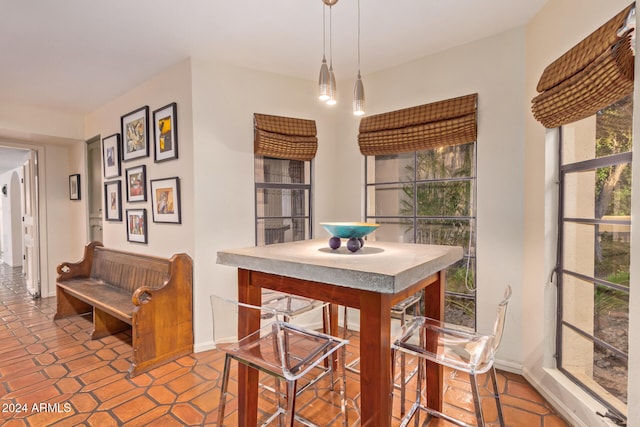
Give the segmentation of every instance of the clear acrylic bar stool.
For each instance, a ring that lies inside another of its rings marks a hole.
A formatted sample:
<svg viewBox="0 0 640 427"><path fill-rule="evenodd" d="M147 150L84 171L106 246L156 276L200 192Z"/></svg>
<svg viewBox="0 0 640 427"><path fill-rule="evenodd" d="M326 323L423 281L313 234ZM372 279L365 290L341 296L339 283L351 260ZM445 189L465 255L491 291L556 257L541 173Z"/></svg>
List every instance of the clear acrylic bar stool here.
<svg viewBox="0 0 640 427"><path fill-rule="evenodd" d="M403 332L392 346L392 360L399 354L408 354L418 358L419 364L416 386L416 401L404 417L401 426L407 426L413 417L418 427L420 410L424 411L431 416L445 419L457 425L466 427L470 425L429 407L421 404L422 384L427 361L446 366L469 374L477 422L477 426L484 426L484 422L477 383L477 375L489 372L494 390L493 396L496 402L499 424L504 427L504 423L494 364L495 353L501 341L504 328L508 303L511 297L511 287L507 286L502 300L499 304L492 334L483 335L467 329L425 317L417 317L405 325ZM401 381L402 388L406 384Z"/></svg>
<svg viewBox="0 0 640 427"><path fill-rule="evenodd" d="M261 306L275 310L282 316L284 321L291 324L296 318L316 310L322 310L323 320L322 318L323 331L326 335L330 333L329 320L329 304L326 302L296 295L267 289L262 289L262 302ZM327 375L330 375L332 389L334 383L333 366L330 360L324 360L324 368L321 372L303 386L298 388L297 394L299 394L319 381ZM276 391L270 387L261 383L262 387L274 392ZM263 313L261 317L268 319L271 313Z"/></svg>
<svg viewBox="0 0 640 427"><path fill-rule="evenodd" d="M343 425L347 427L346 394L346 377L344 371L345 346L349 342L333 336L292 325L283 320L283 315L274 309L246 304L213 295L211 299L213 318L214 341L217 349L225 353L225 361L218 413L218 427L223 425L231 365L232 360L271 375L275 378L277 411L260 425L265 426L276 420L279 426L293 427L294 419L306 425L313 426L312 421L299 418L295 413L298 380L309 373L325 360L330 360L334 354L338 357L337 367L340 379L339 388ZM237 328L238 310L257 310L262 320L260 329L242 339L237 339ZM283 394L280 390L282 381L286 382L286 390Z"/></svg>

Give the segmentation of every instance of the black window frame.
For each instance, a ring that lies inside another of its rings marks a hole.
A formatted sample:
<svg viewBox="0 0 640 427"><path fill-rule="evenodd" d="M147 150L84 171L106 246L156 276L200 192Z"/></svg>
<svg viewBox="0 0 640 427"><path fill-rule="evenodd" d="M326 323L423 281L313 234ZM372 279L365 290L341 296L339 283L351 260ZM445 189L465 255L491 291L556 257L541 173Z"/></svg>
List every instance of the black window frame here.
<svg viewBox="0 0 640 427"><path fill-rule="evenodd" d="M473 265L473 278L474 288L472 292L466 293L455 292L447 290L445 284L445 302L448 297L472 300L474 308L473 321L474 329L477 329L477 255L476 251L477 243L476 235L477 225L477 140L467 144L473 144L473 176L465 177L426 179L417 179L418 163L418 153L430 150L413 151L414 180L410 181L389 181L372 183L368 181L369 174L368 170L369 158L378 156L365 156L365 195L364 199L365 207L365 220L375 222L381 219L413 220L413 241L418 242L418 227L414 226L420 220L467 220L470 224L470 232L474 240L471 252L465 247L463 260ZM468 181L472 183L472 200L471 215L465 216L418 216L415 208L412 216L393 216L373 215L369 214L369 189L376 186L389 185L401 185L414 184L414 207L418 207L416 188L422 184L440 182L453 182L456 181Z"/></svg>

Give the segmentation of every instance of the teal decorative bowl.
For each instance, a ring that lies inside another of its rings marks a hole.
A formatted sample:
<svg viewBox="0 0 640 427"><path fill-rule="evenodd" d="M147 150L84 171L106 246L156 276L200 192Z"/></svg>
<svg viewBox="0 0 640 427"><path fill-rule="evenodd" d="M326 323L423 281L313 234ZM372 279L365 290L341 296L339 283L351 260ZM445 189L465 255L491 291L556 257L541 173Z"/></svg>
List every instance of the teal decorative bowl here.
<svg viewBox="0 0 640 427"><path fill-rule="evenodd" d="M380 224L357 222L334 222L330 223L320 223L332 236L329 240L329 245L331 249L336 250L340 248L341 244L341 239L348 239L347 248L350 252L355 252L364 246L364 242L363 237L375 230Z"/></svg>
<svg viewBox="0 0 640 427"><path fill-rule="evenodd" d="M332 222L328 223L320 223L332 236L340 238L361 238L372 232L379 227L379 224L359 222Z"/></svg>

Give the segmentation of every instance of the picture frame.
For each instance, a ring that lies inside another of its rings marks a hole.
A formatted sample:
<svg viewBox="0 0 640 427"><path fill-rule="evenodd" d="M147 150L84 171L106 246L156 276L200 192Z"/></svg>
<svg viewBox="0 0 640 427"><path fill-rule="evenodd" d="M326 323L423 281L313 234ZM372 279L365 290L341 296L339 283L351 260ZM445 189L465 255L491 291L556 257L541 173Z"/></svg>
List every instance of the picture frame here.
<svg viewBox="0 0 640 427"><path fill-rule="evenodd" d="M114 134L102 139L103 174L105 179L119 177L121 174L120 134Z"/></svg>
<svg viewBox="0 0 640 427"><path fill-rule="evenodd" d="M126 161L149 156L149 132L148 125L149 107L145 106L121 116L122 152L122 160Z"/></svg>
<svg viewBox="0 0 640 427"><path fill-rule="evenodd" d="M69 176L69 196L70 200L81 200L80 174L73 174Z"/></svg>
<svg viewBox="0 0 640 427"><path fill-rule="evenodd" d="M147 237L147 209L126 209L127 235L127 242L143 243L146 244L148 240Z"/></svg>
<svg viewBox="0 0 640 427"><path fill-rule="evenodd" d="M126 169L126 176L127 202L142 202L147 200L146 177L146 166L143 165L138 166Z"/></svg>
<svg viewBox="0 0 640 427"><path fill-rule="evenodd" d="M106 182L104 184L104 192L105 202L104 209L106 221L122 221L122 212L121 181L119 180Z"/></svg>
<svg viewBox="0 0 640 427"><path fill-rule="evenodd" d="M174 102L153 111L154 145L154 162L157 163L178 158L178 144L177 121L177 104Z"/></svg>
<svg viewBox="0 0 640 427"><path fill-rule="evenodd" d="M152 211L153 222L158 223L172 223L181 224L180 180L178 177L167 178L152 180L150 182L151 189Z"/></svg>

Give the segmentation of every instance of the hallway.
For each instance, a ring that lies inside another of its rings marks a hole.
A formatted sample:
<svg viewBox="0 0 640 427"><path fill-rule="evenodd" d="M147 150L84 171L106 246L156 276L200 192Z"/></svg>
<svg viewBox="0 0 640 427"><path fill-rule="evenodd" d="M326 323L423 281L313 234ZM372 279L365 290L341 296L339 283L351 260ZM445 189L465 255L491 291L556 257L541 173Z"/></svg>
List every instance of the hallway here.
<svg viewBox="0 0 640 427"><path fill-rule="evenodd" d="M31 299L26 292L19 268L12 268L0 263L0 393L0 423L6 427L79 426L157 426L214 425L219 395L218 383L221 376L224 356L214 350L191 355L169 363L132 379L126 377L131 355L130 335L125 333L90 342L91 318L81 317L54 321L55 298ZM537 427L553 427L566 425L542 398L520 375L498 372L506 423L510 426ZM298 412L326 426L340 426L336 397L320 386L299 397ZM468 381L448 371L445 375L445 409L466 419L471 416L472 401L468 389ZM348 373L349 425L359 425L354 407L359 389L357 375ZM483 399L486 420L496 422L495 407L490 397ZM260 411L272 411L273 398L264 390L260 400ZM236 402L234 398L227 403L228 425L235 426ZM357 336L353 335L350 342L357 345ZM451 424L435 422L430 425L442 426ZM398 416L398 405L394 403L394 414ZM354 357L352 346L350 357Z"/></svg>

